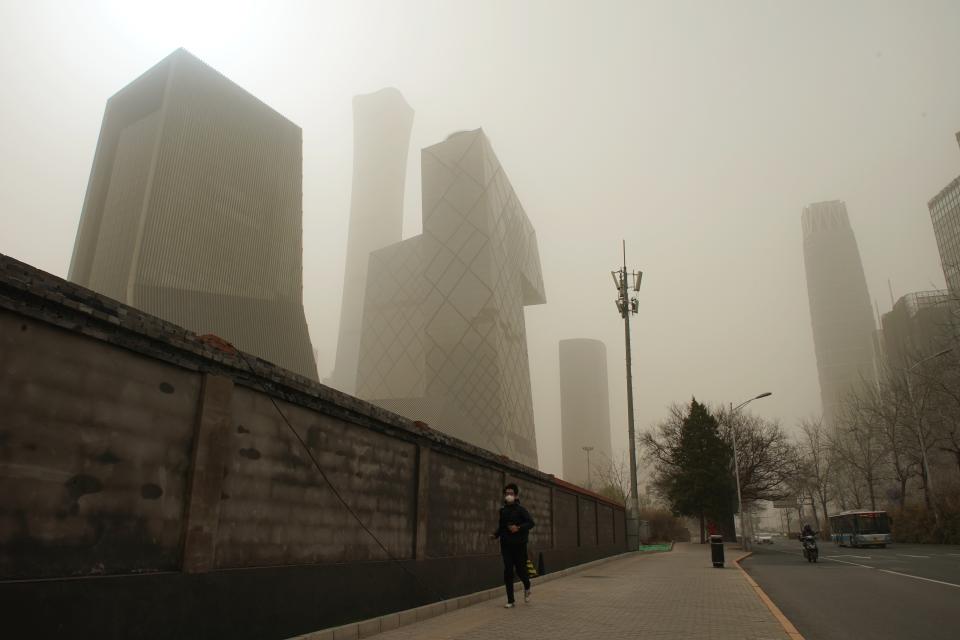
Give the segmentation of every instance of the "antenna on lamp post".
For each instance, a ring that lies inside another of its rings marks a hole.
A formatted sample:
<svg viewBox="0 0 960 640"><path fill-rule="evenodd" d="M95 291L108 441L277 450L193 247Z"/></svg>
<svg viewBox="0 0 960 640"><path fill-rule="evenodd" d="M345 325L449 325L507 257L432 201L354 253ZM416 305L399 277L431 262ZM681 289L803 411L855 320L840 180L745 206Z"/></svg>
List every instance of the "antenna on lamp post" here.
<svg viewBox="0 0 960 640"><path fill-rule="evenodd" d="M639 291L643 273L639 271L628 272L626 266L625 241L623 241L623 263L622 268L610 272L619 293L616 302L617 309L624 321L626 364L626 372L630 473L630 493L627 508L627 550L635 550L639 548L639 508L637 462L634 417L630 331L630 316L638 313L638 298L630 296L630 290L635 293Z"/></svg>

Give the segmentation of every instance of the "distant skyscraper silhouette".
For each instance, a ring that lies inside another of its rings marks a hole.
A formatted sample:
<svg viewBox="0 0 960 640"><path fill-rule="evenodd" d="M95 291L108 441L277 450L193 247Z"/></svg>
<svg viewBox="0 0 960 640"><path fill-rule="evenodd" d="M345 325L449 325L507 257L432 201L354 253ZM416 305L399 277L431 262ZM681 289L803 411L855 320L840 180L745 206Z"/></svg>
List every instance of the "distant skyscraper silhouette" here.
<svg viewBox="0 0 960 640"><path fill-rule="evenodd" d="M338 343L335 367L329 382L332 386L349 393L355 393L364 300L370 254L374 251L402 240L403 204L409 144L414 113L397 89L387 88L371 94L356 96L353 101L354 127L353 187Z"/></svg>
<svg viewBox="0 0 960 640"><path fill-rule="evenodd" d="M598 472L603 473L612 463L606 351L603 341L588 339L568 339L559 342L559 360L563 469L563 479L586 487L592 484L597 488ZM590 478L587 477L587 453L583 447L592 447L590 453Z"/></svg>
<svg viewBox="0 0 960 640"><path fill-rule="evenodd" d="M825 422L834 423L845 396L856 388L860 381L874 379L874 358L873 335L875 328L866 281L857 244L844 203L839 200L812 204L805 208L802 215L804 258L813 334Z"/></svg>
<svg viewBox="0 0 960 640"><path fill-rule="evenodd" d="M452 134L446 141L422 150L423 234L373 252L369 264L360 350L357 395L398 413L427 422L436 429L531 466L538 465L523 307L546 302L535 233L482 130Z"/></svg>
<svg viewBox="0 0 960 640"><path fill-rule="evenodd" d="M928 206L948 289L954 297L960 296L960 177L957 177L928 202ZM960 145L960 131L955 135Z"/></svg>
<svg viewBox="0 0 960 640"><path fill-rule="evenodd" d="M179 49L113 96L107 104L76 239L68 279L199 333L215 333L239 348L314 380L317 375L302 304L301 129L183 49Z"/></svg>

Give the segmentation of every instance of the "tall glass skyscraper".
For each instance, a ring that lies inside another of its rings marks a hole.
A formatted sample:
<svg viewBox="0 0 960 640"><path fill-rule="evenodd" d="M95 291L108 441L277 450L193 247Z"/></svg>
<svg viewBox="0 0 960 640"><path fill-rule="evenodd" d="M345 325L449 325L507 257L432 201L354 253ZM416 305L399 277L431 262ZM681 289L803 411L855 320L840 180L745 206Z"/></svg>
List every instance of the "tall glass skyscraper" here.
<svg viewBox="0 0 960 640"><path fill-rule="evenodd" d="M864 272L857 244L844 202L839 201L814 203L803 209L802 218L804 258L811 318L824 418L826 423L834 424L845 398L861 381L875 380L873 337L875 326Z"/></svg>
<svg viewBox="0 0 960 640"><path fill-rule="evenodd" d="M955 297L960 295L960 176L949 184L929 201L928 205L948 290ZM955 135L960 145L960 131Z"/></svg>
<svg viewBox="0 0 960 640"><path fill-rule="evenodd" d="M312 379L318 379L302 303L302 129L181 48L111 97L107 104L80 221L69 273L71 281L199 333L215 333L250 353Z"/></svg>
<svg viewBox="0 0 960 640"><path fill-rule="evenodd" d="M482 129L455 133L443 142L422 150L423 234L372 252L368 270L356 395L406 416L426 422L433 428L536 468L537 454L523 306L546 302L535 232Z"/></svg>

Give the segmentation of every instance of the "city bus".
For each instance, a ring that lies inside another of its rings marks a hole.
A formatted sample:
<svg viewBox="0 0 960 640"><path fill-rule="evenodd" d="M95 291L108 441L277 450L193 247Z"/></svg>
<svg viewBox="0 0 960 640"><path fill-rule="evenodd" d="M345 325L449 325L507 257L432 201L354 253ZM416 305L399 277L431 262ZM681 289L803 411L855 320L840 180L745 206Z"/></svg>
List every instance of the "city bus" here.
<svg viewBox="0 0 960 640"><path fill-rule="evenodd" d="M885 511L849 510L829 517L831 529L831 538L836 545L853 547L874 546L884 547L892 542L889 524L889 519Z"/></svg>

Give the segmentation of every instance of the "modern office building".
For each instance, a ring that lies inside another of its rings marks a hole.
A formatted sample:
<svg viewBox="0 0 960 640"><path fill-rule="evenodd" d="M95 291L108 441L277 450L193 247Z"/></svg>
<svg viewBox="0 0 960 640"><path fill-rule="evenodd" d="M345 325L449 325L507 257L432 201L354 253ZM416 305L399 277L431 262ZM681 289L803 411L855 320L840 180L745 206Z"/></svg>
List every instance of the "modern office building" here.
<svg viewBox="0 0 960 640"><path fill-rule="evenodd" d="M874 337L875 325L862 263L845 204L839 200L810 204L802 213L803 244L807 286L824 419L829 424L833 423L846 396L863 381L874 380Z"/></svg>
<svg viewBox="0 0 960 640"><path fill-rule="evenodd" d="M352 199L337 352L334 370L329 381L331 385L347 393L355 393L364 299L370 254L376 250L398 242L402 239L403 207L408 152L414 112L397 89L387 88L371 94L356 96L353 101L354 125L354 145Z"/></svg>
<svg viewBox="0 0 960 640"><path fill-rule="evenodd" d="M960 177L957 177L928 202L934 232L948 289L955 298L960 295ZM960 145L960 131L955 135Z"/></svg>
<svg viewBox="0 0 960 640"><path fill-rule="evenodd" d="M901 297L894 305L892 310L882 316L884 351L887 366L903 369L911 366L922 359L948 347L952 344L956 334L955 307L948 292L943 289L911 293Z"/></svg>
<svg viewBox="0 0 960 640"><path fill-rule="evenodd" d="M611 449L611 439L606 350L603 341L590 339L568 339L559 342L559 360L563 470L563 480L589 488L597 489L613 463Z"/></svg>
<svg viewBox="0 0 960 640"><path fill-rule="evenodd" d="M373 252L369 260L356 393L361 397L471 443L535 467L537 456L523 306L546 302L535 232L484 133L480 129L452 134L445 141L422 150L423 234Z"/></svg>
<svg viewBox="0 0 960 640"><path fill-rule="evenodd" d="M198 333L212 333L257 356L312 379L318 379L302 304L302 208L301 129L185 50L179 49L110 98L107 104L83 208L69 273L72 281Z"/></svg>

